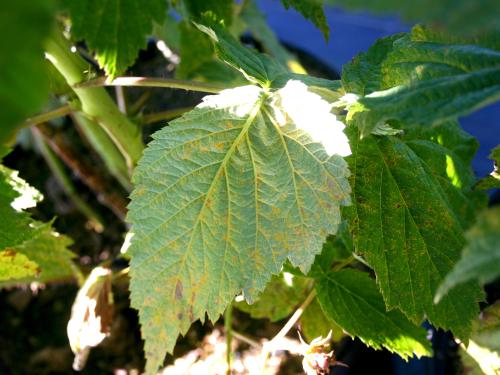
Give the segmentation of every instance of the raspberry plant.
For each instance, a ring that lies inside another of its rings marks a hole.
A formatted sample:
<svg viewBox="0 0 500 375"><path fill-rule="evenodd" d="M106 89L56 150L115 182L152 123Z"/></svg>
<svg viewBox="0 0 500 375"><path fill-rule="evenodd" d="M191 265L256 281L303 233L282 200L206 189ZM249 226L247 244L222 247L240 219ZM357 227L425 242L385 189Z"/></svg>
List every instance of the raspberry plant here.
<svg viewBox="0 0 500 375"><path fill-rule="evenodd" d="M339 81L310 76L291 53L281 46L254 1L120 1L73 0L63 1L31 0L5 3L1 15L0 78L2 158L14 147L20 129L30 125L37 147L83 213L98 230L101 220L80 197L64 174L47 122L68 113L107 167L108 172L124 190L131 192L125 220L130 224L125 255L115 254L130 260L131 305L139 311L148 374L155 373L180 336L197 320L216 322L224 312L228 324L233 306L253 316L279 320L291 315L302 302L291 324L301 315L301 327L309 340L342 330L376 349L385 348L404 358L433 355L422 322L426 320L467 343L484 294L480 285L499 277L499 210L486 207L487 197L483 190L499 187L498 172L478 181L470 165L479 143L462 129L456 119L500 99L500 50L497 18L492 18L494 2L483 0L480 11L472 12L460 1L449 10L445 1L435 1L424 11L407 4L338 1L346 7L372 6L377 10L390 10L393 5L409 20L423 20L409 31L381 39L345 66ZM55 232L50 223L33 220L26 209L35 205L41 196L12 170L1 166L0 286L10 288L34 282L45 283L83 277L70 250L71 238ZM126 114L103 86L147 86L208 93L195 108L166 115L175 118L144 142L141 124L147 116ZM173 78L131 77L126 74L150 36L160 42L172 61L181 56ZM282 0L283 6L296 8L328 37L329 30L320 0ZM240 36L248 32L263 46L261 52L240 43ZM122 220L125 214L107 192L103 204L113 207ZM39 115L49 97L61 106ZM83 345L71 344L78 355L98 343ZM98 296L101 289L87 285L82 289ZM285 283L282 275L293 276L293 284ZM498 163L498 148L491 153Z"/></svg>

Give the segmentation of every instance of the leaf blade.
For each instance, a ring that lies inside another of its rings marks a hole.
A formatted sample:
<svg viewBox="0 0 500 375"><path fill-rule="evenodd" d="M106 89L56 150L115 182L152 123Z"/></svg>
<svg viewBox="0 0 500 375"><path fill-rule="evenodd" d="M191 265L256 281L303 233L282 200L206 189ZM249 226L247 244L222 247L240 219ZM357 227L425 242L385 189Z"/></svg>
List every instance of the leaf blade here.
<svg viewBox="0 0 500 375"><path fill-rule="evenodd" d="M279 104L285 92L267 94L257 86L243 86L208 98L194 110L155 134L136 170L134 180L137 187L133 194L128 218L135 234L131 247L131 293L133 305L139 309L148 359L147 372L154 372L162 360L165 350L171 351L179 333L183 334L195 319L204 320L205 313L214 321L238 292L242 291L249 302L263 289L272 274L278 273L286 259L306 272L321 249L326 234L335 232L340 220L339 205L347 203L349 194L347 165L338 154L330 154L305 131L289 120L284 125L279 125L278 113L290 115ZM314 100L321 100L318 96L300 91L301 96L311 95Z"/></svg>

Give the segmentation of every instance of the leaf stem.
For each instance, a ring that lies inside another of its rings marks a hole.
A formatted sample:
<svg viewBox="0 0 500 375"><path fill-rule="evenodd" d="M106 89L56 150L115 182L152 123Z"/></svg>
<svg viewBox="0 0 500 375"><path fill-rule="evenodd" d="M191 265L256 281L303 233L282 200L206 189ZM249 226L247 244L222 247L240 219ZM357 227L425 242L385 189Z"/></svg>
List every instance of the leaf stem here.
<svg viewBox="0 0 500 375"><path fill-rule="evenodd" d="M156 113L146 114L142 116L142 123L145 125L157 122L164 120L164 121L168 121L180 116L186 112L193 109L193 107L182 107L165 111Z"/></svg>
<svg viewBox="0 0 500 375"><path fill-rule="evenodd" d="M25 122L25 125L28 126L36 125L61 117L65 116L73 112L74 108L69 104L60 107L54 110L37 115L27 119Z"/></svg>
<svg viewBox="0 0 500 375"><path fill-rule="evenodd" d="M81 103L81 109L87 116L95 121L98 125L102 127L115 144L125 158L130 173L141 156L144 146L142 140L142 135L139 127L128 119L119 109L116 104L104 88L97 87L89 89L81 89L73 86L85 80L89 70L89 64L76 53L71 52L69 43L59 31L55 30L45 43L46 54L47 58L61 74L65 79L68 85L72 86Z"/></svg>
<svg viewBox="0 0 500 375"><path fill-rule="evenodd" d="M140 77L118 77L111 81L108 81L105 76L99 78L80 83L75 84L72 86L76 89L92 88L106 86L123 86L146 87L155 87L164 88L181 89L209 93L218 93L226 87L218 85L202 82L183 80L168 78Z"/></svg>
<svg viewBox="0 0 500 375"><path fill-rule="evenodd" d="M53 174L65 192L70 198L78 209L85 215L94 230L99 233L103 231L104 227L102 220L99 216L84 200L80 198L74 185L68 176L62 164L53 151L48 146L40 132L36 127L32 127L31 130L39 150Z"/></svg>
<svg viewBox="0 0 500 375"><path fill-rule="evenodd" d="M257 349L262 350L262 345L256 341L234 330L232 330L232 336L238 340L244 342L249 345Z"/></svg>
<svg viewBox="0 0 500 375"><path fill-rule="evenodd" d="M231 358L232 328L232 316L233 306L231 302L227 307L225 312L224 315L224 323L226 339L226 353L227 371L227 375L231 375Z"/></svg>

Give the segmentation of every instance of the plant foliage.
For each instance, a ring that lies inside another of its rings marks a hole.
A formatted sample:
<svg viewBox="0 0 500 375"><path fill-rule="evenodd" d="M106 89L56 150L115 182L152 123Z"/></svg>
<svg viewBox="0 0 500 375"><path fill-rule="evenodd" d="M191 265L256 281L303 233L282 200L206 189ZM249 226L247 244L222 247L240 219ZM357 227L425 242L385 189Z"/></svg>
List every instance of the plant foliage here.
<svg viewBox="0 0 500 375"><path fill-rule="evenodd" d="M65 101L64 114L70 112L90 144L124 188L132 191L128 208L131 305L138 310L145 350L147 374L155 374L165 357L196 320L216 322L225 310L226 328L230 329L232 304L252 317L277 321L304 312L299 323L310 342L332 330L334 341L348 334L376 349L385 348L405 358L433 355L421 323L425 320L466 342L471 337L488 349L497 350L489 332L498 321L497 307L489 307L487 328L477 321L484 295L481 285L499 278L499 209L486 207L486 189L498 188L499 148L492 151L495 168L491 175L479 180L470 166L479 142L460 128L458 118L500 100L500 54L498 22L492 19L493 0L482 0L483 8L459 0L453 7L456 13L444 14L451 6L449 1L424 1L425 5L398 1L329 1L351 7L369 6L375 10L399 10L406 18L426 21L409 32L384 37L343 67L341 81L309 76L293 54L281 45L254 1L138 0L74 0L56 3L36 0L6 3L0 17L0 156L5 156L19 130L28 123L46 129L29 117L39 110L48 97L48 73L52 82L52 102ZM26 210L40 200L42 195L6 167L0 165L0 287L65 280L81 276L72 261L71 239L32 217ZM204 97L201 102L155 132L145 148L143 142L141 104L132 110L123 99L118 106L102 85L129 83L142 86L151 83L215 93ZM133 64L152 33L165 57L176 66L175 79L126 77L111 82ZM98 200L116 209L116 196L125 193L101 188L101 179L80 166L84 153L62 153L54 139L43 135L52 149L95 191ZM328 25L321 0L282 0L283 7L296 9L329 37ZM95 325L100 338L75 351L83 357L108 334L113 300L105 299L106 327ZM91 304L102 294L75 303L95 313L77 315L81 326L94 323L104 311ZM105 295L111 290L112 270L107 263L93 269L106 269ZM242 44L239 39L248 30L257 41L253 47ZM59 168L55 173L75 197L71 181ZM95 76L93 57L106 76L86 82ZM76 341L86 343L85 330L78 330ZM39 122L51 121L51 115L37 116ZM93 215L80 199L81 212ZM23 147L31 147L24 133ZM466 348L469 353L475 349L473 341ZM49 159L52 169L61 164ZM89 294L85 286L79 296ZM45 158L57 157L45 151ZM235 304L235 296L245 299Z"/></svg>

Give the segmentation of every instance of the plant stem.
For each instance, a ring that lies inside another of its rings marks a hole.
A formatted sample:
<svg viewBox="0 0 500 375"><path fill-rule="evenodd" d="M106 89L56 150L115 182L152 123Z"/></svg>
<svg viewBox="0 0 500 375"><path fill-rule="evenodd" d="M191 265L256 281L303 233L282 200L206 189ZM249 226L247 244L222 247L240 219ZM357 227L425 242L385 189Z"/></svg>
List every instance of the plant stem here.
<svg viewBox="0 0 500 375"><path fill-rule="evenodd" d="M232 328L232 314L233 306L231 302L227 307L225 312L224 315L224 323L226 339L226 353L227 371L227 375L231 375L231 358Z"/></svg>
<svg viewBox="0 0 500 375"><path fill-rule="evenodd" d="M51 171L66 193L71 199L75 205L86 217L94 230L99 233L103 231L104 225L101 219L97 213L83 200L79 196L76 189L67 174L62 164L51 149L50 149L37 128L33 127L31 130L39 150L44 158Z"/></svg>
<svg viewBox="0 0 500 375"><path fill-rule="evenodd" d="M118 149L102 128L96 123L91 120L81 113L75 112L72 116L74 122L83 135L88 141L92 147L100 156L111 174L117 179L127 192L129 192L133 189L128 175L128 170L125 159Z"/></svg>
<svg viewBox="0 0 500 375"><path fill-rule="evenodd" d="M142 135L140 129L125 116L118 108L116 104L104 89L98 87L89 89L77 88L73 88L81 103L83 112L102 127L113 141L125 158L130 173L141 156L144 146L142 140ZM68 42L59 31L55 31L48 39L46 43L46 56L63 76L69 85L73 86L86 79L86 72L88 72L89 66L78 54L72 53Z"/></svg>
<svg viewBox="0 0 500 375"><path fill-rule="evenodd" d="M183 108L178 108L165 111L156 113L146 114L142 116L142 123L145 125L161 121L168 121L175 118L180 116L186 112L193 109L193 107L181 107Z"/></svg>
<svg viewBox="0 0 500 375"><path fill-rule="evenodd" d="M256 341L236 331L232 330L232 334L236 339L246 343L251 346L257 349L262 350L262 345L260 344Z"/></svg>
<svg viewBox="0 0 500 375"><path fill-rule="evenodd" d="M304 311L307 307L312 302L316 295L315 289L313 289L306 298L300 306L294 313L287 322L277 334L268 342L264 344L263 349L261 355L261 372L263 372L265 368L266 363L269 353L275 349L279 343L287 334L293 327L301 316Z"/></svg>
<svg viewBox="0 0 500 375"><path fill-rule="evenodd" d="M27 127L28 126L36 125L42 123L67 115L73 112L74 108L68 104L58 108L54 110L37 115L27 119L25 123Z"/></svg>
<svg viewBox="0 0 500 375"><path fill-rule="evenodd" d="M127 201L115 190L110 189L106 181L102 176L102 174L83 160L80 157L66 141L61 133L50 127L45 124L38 124L37 129L50 147L69 168L77 175L81 178L82 182L86 184L95 194L98 200L104 205L111 209L119 219L124 220L126 213L126 209Z"/></svg>
<svg viewBox="0 0 500 375"><path fill-rule="evenodd" d="M106 77L101 77L99 78L80 83L74 84L73 87L80 90L86 88L84 89L106 86L124 86L147 87L155 87L164 88L181 89L209 93L218 93L226 87L218 85L201 82L164 78L142 77L118 77L111 81L112 82L107 81Z"/></svg>

